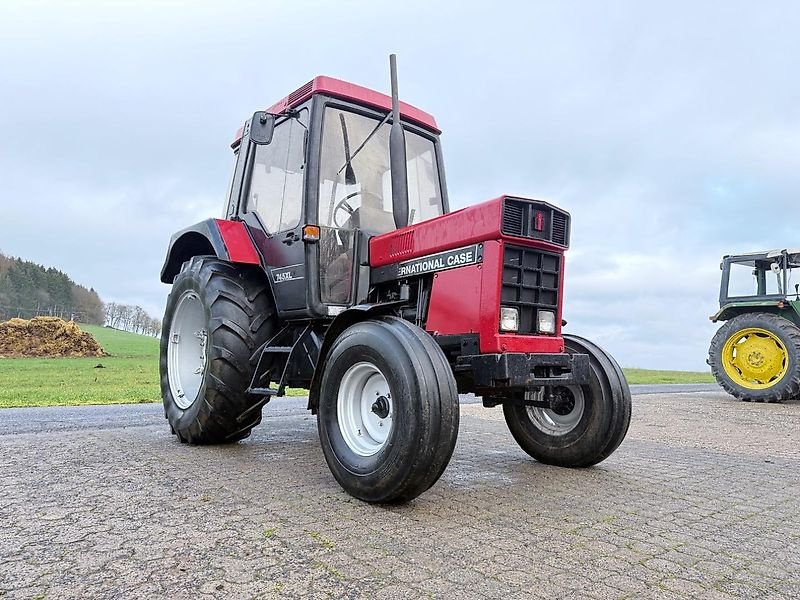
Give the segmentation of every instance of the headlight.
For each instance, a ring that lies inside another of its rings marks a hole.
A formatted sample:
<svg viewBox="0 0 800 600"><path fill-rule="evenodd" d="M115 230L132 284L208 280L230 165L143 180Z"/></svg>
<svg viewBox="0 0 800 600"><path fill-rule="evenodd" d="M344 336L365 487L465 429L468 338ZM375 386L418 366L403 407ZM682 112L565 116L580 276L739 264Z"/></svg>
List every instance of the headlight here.
<svg viewBox="0 0 800 600"><path fill-rule="evenodd" d="M500 310L500 330L505 331L518 331L519 327L519 313L517 308L501 307Z"/></svg>
<svg viewBox="0 0 800 600"><path fill-rule="evenodd" d="M556 330L556 319L554 311L539 310L537 314L537 330L539 333L554 334Z"/></svg>

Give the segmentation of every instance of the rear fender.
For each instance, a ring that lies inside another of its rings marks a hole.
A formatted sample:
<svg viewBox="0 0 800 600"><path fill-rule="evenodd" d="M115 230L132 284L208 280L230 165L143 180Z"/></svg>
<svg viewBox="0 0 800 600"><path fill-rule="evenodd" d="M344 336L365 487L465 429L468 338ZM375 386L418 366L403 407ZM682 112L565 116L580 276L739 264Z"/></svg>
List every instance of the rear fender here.
<svg viewBox="0 0 800 600"><path fill-rule="evenodd" d="M314 372L309 392L308 408L316 415L318 405L322 375L330 348L341 333L349 327L359 322L367 320L376 316L392 314L400 306L406 302L404 301L373 304L363 304L354 306L344 311L336 317L326 331Z"/></svg>
<svg viewBox="0 0 800 600"><path fill-rule="evenodd" d="M796 323L798 315L795 310L791 310L790 303L783 300L767 300L765 301L749 301L730 303L726 304L720 308L720 310L709 318L713 322L726 321L742 314L754 312L764 312L778 315Z"/></svg>
<svg viewBox="0 0 800 600"><path fill-rule="evenodd" d="M232 263L258 265L262 262L243 222L217 219L208 219L180 231L172 236L165 261L163 265L160 278L163 283L171 284L184 262L195 256L210 255Z"/></svg>

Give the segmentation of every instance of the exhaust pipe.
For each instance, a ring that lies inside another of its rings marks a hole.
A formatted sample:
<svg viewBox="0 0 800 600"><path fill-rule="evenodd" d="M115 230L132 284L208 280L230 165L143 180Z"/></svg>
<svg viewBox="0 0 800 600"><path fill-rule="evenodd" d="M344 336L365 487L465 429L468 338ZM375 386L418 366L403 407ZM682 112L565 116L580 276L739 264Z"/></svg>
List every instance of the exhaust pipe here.
<svg viewBox="0 0 800 600"><path fill-rule="evenodd" d="M400 121L399 98L397 79L396 54L390 54L390 63L392 108L392 122L389 143L393 213L395 224L398 229L408 225L409 215L409 208L407 174L406 148L404 131Z"/></svg>

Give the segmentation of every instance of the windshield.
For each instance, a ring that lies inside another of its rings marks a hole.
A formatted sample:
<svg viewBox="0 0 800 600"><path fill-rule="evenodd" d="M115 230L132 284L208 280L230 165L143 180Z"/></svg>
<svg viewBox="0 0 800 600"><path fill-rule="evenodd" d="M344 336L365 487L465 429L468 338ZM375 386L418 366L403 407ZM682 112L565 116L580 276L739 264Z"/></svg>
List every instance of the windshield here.
<svg viewBox="0 0 800 600"><path fill-rule="evenodd" d="M800 271L800 264L790 255L788 262L788 268L784 268L784 261L783 257L761 258L751 258L732 261L730 265L727 294L728 298L745 297L798 295L796 276Z"/></svg>
<svg viewBox="0 0 800 600"><path fill-rule="evenodd" d="M348 229L361 228L373 233L384 233L395 229L392 207L389 153L390 123L329 107L325 111L323 127L318 221L321 226ZM443 214L438 168L433 141L411 132L405 131L406 142L409 200L409 224L417 223Z"/></svg>

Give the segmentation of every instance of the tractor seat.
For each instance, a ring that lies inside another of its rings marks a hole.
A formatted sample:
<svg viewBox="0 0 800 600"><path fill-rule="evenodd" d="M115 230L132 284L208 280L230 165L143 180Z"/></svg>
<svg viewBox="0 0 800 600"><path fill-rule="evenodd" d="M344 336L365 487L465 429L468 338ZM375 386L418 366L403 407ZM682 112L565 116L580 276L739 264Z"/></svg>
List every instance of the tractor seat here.
<svg viewBox="0 0 800 600"><path fill-rule="evenodd" d="M354 211L347 225L354 227L371 234L382 234L396 229L393 214L372 206L366 205L362 205Z"/></svg>

